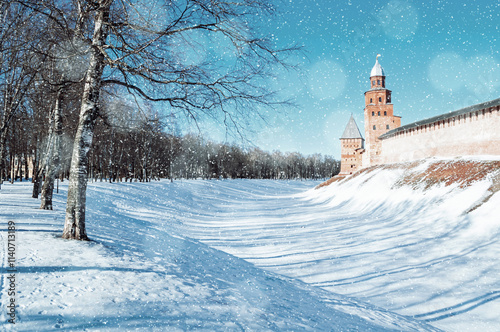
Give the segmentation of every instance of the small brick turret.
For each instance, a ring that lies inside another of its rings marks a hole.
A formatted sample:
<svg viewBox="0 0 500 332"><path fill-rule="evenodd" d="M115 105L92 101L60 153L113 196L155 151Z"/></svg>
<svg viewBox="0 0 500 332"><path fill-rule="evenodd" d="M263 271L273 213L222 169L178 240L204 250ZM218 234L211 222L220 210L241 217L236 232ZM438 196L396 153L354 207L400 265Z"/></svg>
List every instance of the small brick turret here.
<svg viewBox="0 0 500 332"><path fill-rule="evenodd" d="M341 169L339 175L348 175L352 174L361 169L362 165L362 155L364 151L364 140L354 119L352 115L347 125L341 138L340 137L341 145Z"/></svg>

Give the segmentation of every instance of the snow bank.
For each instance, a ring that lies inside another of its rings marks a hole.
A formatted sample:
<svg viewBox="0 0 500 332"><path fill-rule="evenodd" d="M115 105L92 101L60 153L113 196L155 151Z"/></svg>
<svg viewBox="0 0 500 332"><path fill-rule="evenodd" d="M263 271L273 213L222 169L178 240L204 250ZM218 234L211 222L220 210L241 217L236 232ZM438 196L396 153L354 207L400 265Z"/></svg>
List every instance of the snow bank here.
<svg viewBox="0 0 500 332"><path fill-rule="evenodd" d="M411 316L449 331L461 331L500 330L500 292L500 242L500 217L499 170L498 161L475 158L469 160L461 158L450 160L433 159L415 163L376 167L322 188L284 197L263 192L261 196L244 196L244 210L236 203L226 203L224 210L234 211L232 215L211 216L205 220L187 220L184 225L191 235L212 246L248 260L258 266L334 292L351 296L401 314Z"/></svg>
<svg viewBox="0 0 500 332"><path fill-rule="evenodd" d="M6 184L0 192L0 219L2 226L0 233L2 271L0 300L4 309L7 304L6 223L9 219L16 223L17 293L17 322L15 326L7 323L6 310L1 311L2 329L23 331L74 330L104 330L108 331L141 330L147 331L204 330L341 330L345 331L434 330L431 326L373 306L260 269L245 261L180 235L188 224L202 223L200 230L215 218L239 218L247 213L255 214L247 200L263 202L269 192L273 199L296 200L288 194L309 187L311 183L294 183L289 188L282 183L261 181L190 181L171 184L167 182L114 184L104 183L89 184L87 204L88 233L93 242L80 242L60 239L64 218L64 201L67 190L66 183L62 183L62 191L54 197L55 211L38 210L39 202L30 198L31 185L27 183ZM248 220L265 230L266 225L257 219ZM273 214L283 209L272 207ZM240 208L233 210L234 203Z"/></svg>

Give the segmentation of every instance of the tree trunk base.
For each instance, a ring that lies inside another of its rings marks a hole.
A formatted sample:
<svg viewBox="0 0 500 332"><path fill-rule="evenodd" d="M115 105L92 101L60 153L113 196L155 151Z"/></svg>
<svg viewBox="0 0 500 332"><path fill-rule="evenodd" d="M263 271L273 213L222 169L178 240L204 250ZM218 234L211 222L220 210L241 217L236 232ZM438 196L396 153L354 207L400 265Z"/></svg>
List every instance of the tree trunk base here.
<svg viewBox="0 0 500 332"><path fill-rule="evenodd" d="M63 233L62 238L64 239L73 240L86 241L90 241L90 240L86 235L82 236L76 236L76 234L71 234Z"/></svg>
<svg viewBox="0 0 500 332"><path fill-rule="evenodd" d="M45 210L53 210L53 208L52 204L42 203L40 209Z"/></svg>

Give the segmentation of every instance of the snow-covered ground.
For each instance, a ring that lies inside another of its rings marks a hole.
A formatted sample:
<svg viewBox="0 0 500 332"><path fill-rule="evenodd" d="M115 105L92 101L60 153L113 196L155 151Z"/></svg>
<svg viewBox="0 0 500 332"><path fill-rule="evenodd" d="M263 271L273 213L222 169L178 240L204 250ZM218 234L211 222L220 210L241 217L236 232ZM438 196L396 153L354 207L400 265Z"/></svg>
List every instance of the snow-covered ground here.
<svg viewBox="0 0 500 332"><path fill-rule="evenodd" d="M2 263L1 294L3 328L9 328L5 307L9 300L6 290L8 282L6 246L7 220L16 221L18 330L85 329L138 330L351 330L355 331L400 330L431 330L435 327L450 331L500 331L500 194L495 194L487 202L468 214L463 213L485 195L492 181L487 179L464 189L457 186L435 186L427 190L396 185L404 169L382 169L316 190L311 189L319 182L242 180L133 183L89 183L87 204L88 234L93 242L66 241L58 237L62 231L67 181L55 197L55 211L38 211L39 201L30 198L31 183L4 184L0 190L1 256Z"/></svg>
<svg viewBox="0 0 500 332"><path fill-rule="evenodd" d="M262 195L282 195L304 191L315 183L251 181L192 181L171 183L164 181L151 183L90 184L88 190L88 232L93 242L68 241L60 238L64 216L64 199L67 187L62 184L60 193L55 195L55 211L38 210L39 201L30 198L31 183L4 184L0 192L1 252L1 329L25 331L71 330L160 331L193 330L218 331L308 330L331 331L434 330L431 326L365 303L260 269L245 261L188 238L192 235L179 233L188 222L207 221L212 213L231 216L233 212L223 212L223 199L238 196L247 203L261 200ZM15 221L16 264L15 283L17 309L15 326L7 322L7 306L12 297L7 294L10 286L7 247L7 221ZM245 213L246 207L242 204L238 213Z"/></svg>

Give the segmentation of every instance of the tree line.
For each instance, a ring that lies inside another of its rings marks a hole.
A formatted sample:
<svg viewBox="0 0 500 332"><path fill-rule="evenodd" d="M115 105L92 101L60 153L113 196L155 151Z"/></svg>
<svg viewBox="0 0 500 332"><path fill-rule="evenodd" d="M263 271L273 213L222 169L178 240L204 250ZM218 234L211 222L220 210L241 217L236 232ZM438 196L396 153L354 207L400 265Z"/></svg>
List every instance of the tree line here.
<svg viewBox="0 0 500 332"><path fill-rule="evenodd" d="M337 174L339 170L339 162L332 157L315 154L308 156L297 153L267 152L257 147L243 148L237 144L219 143L206 139L199 135L193 134L182 135L169 133L168 126L157 119L147 122L143 122L137 128L108 126L103 122L98 122L90 151L87 173L89 180L94 181L123 182L132 181L148 182L153 180L168 179L174 180L182 179L325 179ZM35 125L38 120L30 113L21 113L14 117L13 125L7 136L6 149L10 153L4 157L5 168L3 178L11 181L31 179L34 183L33 197L37 198L41 190L40 183L45 174L41 166L43 157L46 153L48 134L43 132L43 121ZM60 165L54 177L62 180L69 179L72 147L72 126L64 126L60 151ZM38 130L25 130L28 128L38 128Z"/></svg>
<svg viewBox="0 0 500 332"><path fill-rule="evenodd" d="M0 180L19 177L29 164L34 164L34 196L41 195L41 208L52 209L52 194L56 177L63 176L69 179L63 239L88 240L85 225L86 191L88 179L137 180L147 181L162 177L206 177L304 178L322 176L333 169L331 158L302 157L294 154L265 153L257 149L243 150L235 146L205 142L197 137L175 135L164 130L163 113L185 118L195 123L205 118L224 124L229 132L238 134L244 131L247 120L263 118L265 113L290 104L287 100L279 99L270 87L277 67L292 68L286 58L299 49L294 45L280 45L270 36L263 34L263 26L277 15L273 3L265 0L182 0L178 1L162 0L1 0L0 13Z"/></svg>
<svg viewBox="0 0 500 332"><path fill-rule="evenodd" d="M307 156L297 153L267 152L257 148L244 149L236 144L217 143L196 135L173 136L163 132L154 135L150 135L146 132L113 133L109 132L102 135L109 137L104 141L109 143L92 149L89 173L92 180L125 181L130 181L134 180L147 181L164 178L175 179L235 179L239 178L256 179L317 179L328 178L338 173L339 169L339 162L332 157L318 154ZM110 136L115 136L112 141Z"/></svg>

